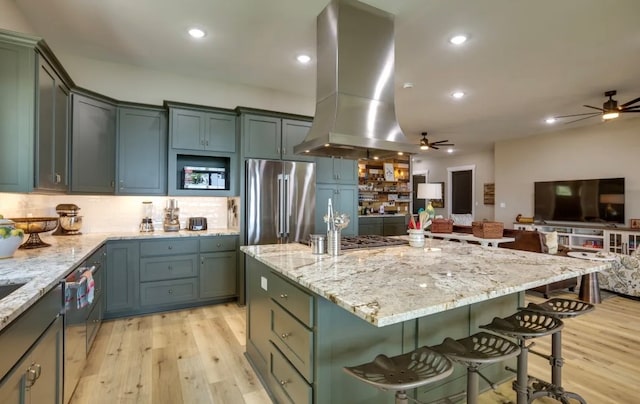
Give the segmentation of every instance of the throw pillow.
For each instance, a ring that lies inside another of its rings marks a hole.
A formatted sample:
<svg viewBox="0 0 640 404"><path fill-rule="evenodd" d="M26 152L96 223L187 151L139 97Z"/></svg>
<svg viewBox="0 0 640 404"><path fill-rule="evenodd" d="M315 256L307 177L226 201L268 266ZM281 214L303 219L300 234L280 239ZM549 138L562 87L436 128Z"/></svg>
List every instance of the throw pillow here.
<svg viewBox="0 0 640 404"><path fill-rule="evenodd" d="M542 232L542 233L545 237L545 243L547 246L548 250L548 254L557 254L558 250L558 235L557 231L552 231L554 232Z"/></svg>

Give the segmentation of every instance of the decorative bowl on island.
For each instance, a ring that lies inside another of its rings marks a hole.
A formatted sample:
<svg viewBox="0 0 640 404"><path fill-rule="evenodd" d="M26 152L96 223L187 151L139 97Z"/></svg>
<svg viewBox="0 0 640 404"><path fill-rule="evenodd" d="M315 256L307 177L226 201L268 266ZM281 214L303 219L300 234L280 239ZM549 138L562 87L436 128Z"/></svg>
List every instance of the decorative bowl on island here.
<svg viewBox="0 0 640 404"><path fill-rule="evenodd" d="M2 219L0 215L0 259L5 258L11 258L22 242L24 235L23 230L15 228L15 224L10 220Z"/></svg>
<svg viewBox="0 0 640 404"><path fill-rule="evenodd" d="M16 229L20 229L24 231L24 233L29 234L29 238L27 240L20 248L25 249L40 248L50 246L50 244L43 242L40 238L38 234L54 230L58 225L59 217L29 217L25 218L13 218L11 219L15 224Z"/></svg>

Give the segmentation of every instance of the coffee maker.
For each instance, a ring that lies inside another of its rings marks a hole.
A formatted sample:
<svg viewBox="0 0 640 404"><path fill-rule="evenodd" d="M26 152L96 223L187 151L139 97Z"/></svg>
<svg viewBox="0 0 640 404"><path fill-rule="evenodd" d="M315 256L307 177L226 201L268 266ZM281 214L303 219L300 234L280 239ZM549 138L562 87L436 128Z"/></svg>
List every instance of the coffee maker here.
<svg viewBox="0 0 640 404"><path fill-rule="evenodd" d="M164 231L169 232L174 232L180 230L179 216L179 210L177 200L173 199L169 199L166 206L165 211L163 226Z"/></svg>
<svg viewBox="0 0 640 404"><path fill-rule="evenodd" d="M56 211L60 217L59 218L59 223L57 229L51 235L77 235L81 234L80 230L82 223L82 216L78 216L79 207L74 204L60 204L56 206Z"/></svg>

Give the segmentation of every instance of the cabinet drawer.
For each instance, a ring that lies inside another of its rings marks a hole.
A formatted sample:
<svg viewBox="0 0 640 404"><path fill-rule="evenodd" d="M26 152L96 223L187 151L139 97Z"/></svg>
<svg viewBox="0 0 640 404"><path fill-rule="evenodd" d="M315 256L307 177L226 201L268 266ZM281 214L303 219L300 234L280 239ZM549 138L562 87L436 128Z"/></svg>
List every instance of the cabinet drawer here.
<svg viewBox="0 0 640 404"><path fill-rule="evenodd" d="M291 313L300 321L308 327L312 327L313 323L313 297L285 280L274 274L270 279L269 294L271 298L285 309Z"/></svg>
<svg viewBox="0 0 640 404"><path fill-rule="evenodd" d="M192 277L197 276L198 264L198 257L196 253L191 255L183 255L175 257L144 258L140 260L140 282Z"/></svg>
<svg viewBox="0 0 640 404"><path fill-rule="evenodd" d="M313 333L309 330L292 316L277 305L271 303L271 337L273 342L296 368L309 382L313 382L313 363L312 359L313 345Z"/></svg>
<svg viewBox="0 0 640 404"><path fill-rule="evenodd" d="M141 241L140 246L140 252L141 256L171 255L176 254L189 254L198 252L198 239L170 239L166 240Z"/></svg>
<svg viewBox="0 0 640 404"><path fill-rule="evenodd" d="M164 281L148 282L140 284L140 301L142 306L146 306L161 305L186 302L197 299L197 278L184 279L169 281Z"/></svg>
<svg viewBox="0 0 640 404"><path fill-rule="evenodd" d="M238 236L217 236L215 237L209 237L200 239L200 251L203 252L234 251L235 251L237 247Z"/></svg>
<svg viewBox="0 0 640 404"><path fill-rule="evenodd" d="M285 358L275 346L271 345L270 361L269 365L270 373L274 385L273 392L277 397L279 402L283 403L300 404L312 404L312 388L298 373L295 369Z"/></svg>

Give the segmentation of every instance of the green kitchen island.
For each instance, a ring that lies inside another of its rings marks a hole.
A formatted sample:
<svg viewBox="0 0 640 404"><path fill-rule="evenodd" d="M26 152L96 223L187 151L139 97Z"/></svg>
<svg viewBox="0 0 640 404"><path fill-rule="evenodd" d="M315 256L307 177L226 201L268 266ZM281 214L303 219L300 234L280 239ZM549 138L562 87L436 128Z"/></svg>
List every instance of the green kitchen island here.
<svg viewBox="0 0 640 404"><path fill-rule="evenodd" d="M378 353L392 356L411 351L419 346L439 344L445 337L462 338L477 332L480 325L490 322L494 316L509 316L524 302L524 290L608 268L609 264L520 251L433 240L430 245L442 248L437 252L406 246L344 251L341 256L313 255L310 247L298 243L240 247L246 255L247 303L247 334L246 355L267 389L277 403L354 404L393 403L393 393L380 391L348 376L341 368L371 361ZM466 385L466 369L457 365L454 374L441 382L418 390L417 399L426 401L463 391ZM495 382L507 380L513 375L504 370L504 363L484 368L483 373Z"/></svg>

